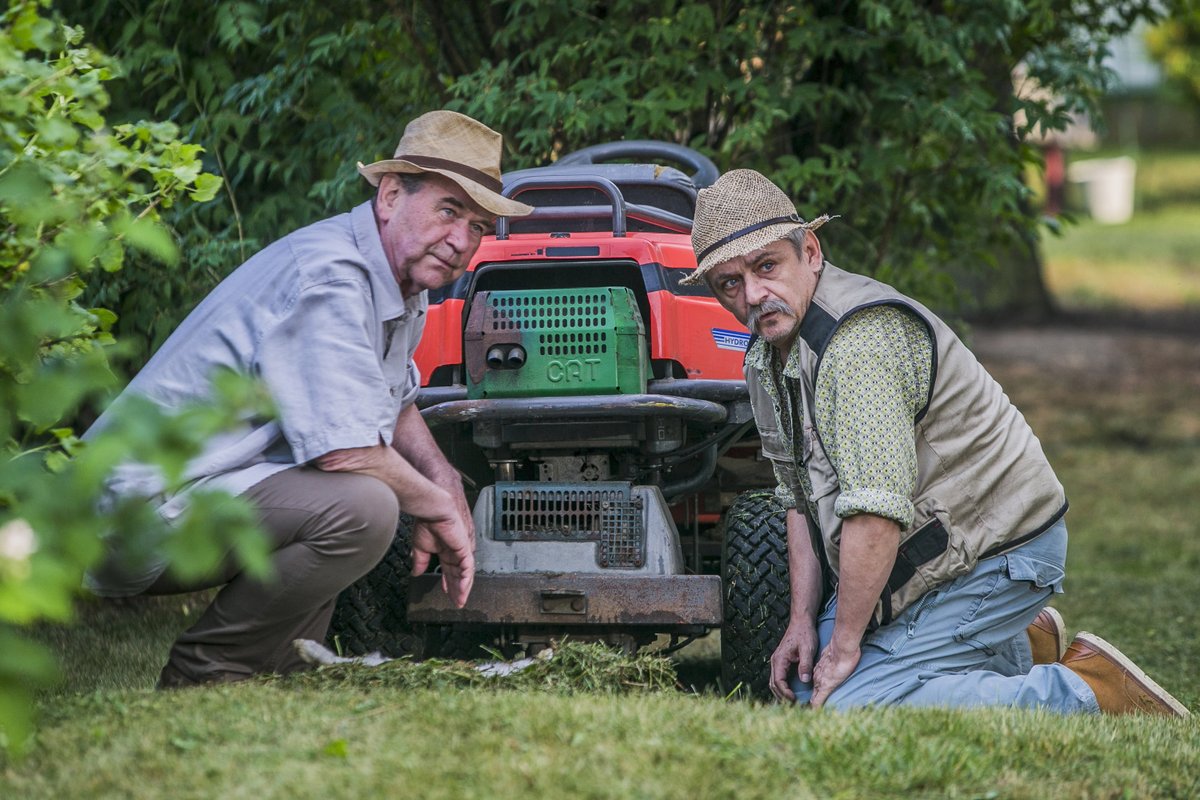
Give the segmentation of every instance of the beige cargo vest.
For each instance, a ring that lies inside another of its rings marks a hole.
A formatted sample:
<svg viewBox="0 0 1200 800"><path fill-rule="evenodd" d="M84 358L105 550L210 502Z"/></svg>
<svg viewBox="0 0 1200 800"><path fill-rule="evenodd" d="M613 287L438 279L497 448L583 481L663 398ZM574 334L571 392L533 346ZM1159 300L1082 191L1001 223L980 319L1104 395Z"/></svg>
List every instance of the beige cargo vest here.
<svg viewBox="0 0 1200 800"><path fill-rule="evenodd" d="M813 407L814 387L824 351L836 329L853 313L869 306L894 305L909 309L927 324L934 344L933 372L929 400L914 419L918 479L914 495L915 517L911 528L903 532L896 562L875 612L871 627L885 625L927 592L972 570L979 560L1010 550L1034 538L1054 524L1067 510L1065 494L1028 423L958 337L931 311L883 283L826 264L799 332L802 380L786 380L803 415L800 428L803 464L797 465L780 430L773 403L756 369L746 366L746 378L764 452L790 480L798 501L803 497L795 468L807 468L817 509L820 536L831 571L838 575L841 520L833 513L840 483L816 433Z"/></svg>

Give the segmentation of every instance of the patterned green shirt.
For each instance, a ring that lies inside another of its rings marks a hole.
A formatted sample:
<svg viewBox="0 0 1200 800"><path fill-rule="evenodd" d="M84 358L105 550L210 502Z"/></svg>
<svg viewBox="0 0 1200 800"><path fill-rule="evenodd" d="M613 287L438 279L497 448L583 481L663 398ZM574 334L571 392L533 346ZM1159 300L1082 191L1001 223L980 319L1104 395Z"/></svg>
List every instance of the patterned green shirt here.
<svg viewBox="0 0 1200 800"><path fill-rule="evenodd" d="M912 525L914 510L911 500L917 482L914 419L927 401L931 384L933 343L925 324L911 312L894 306L876 306L854 313L840 326L827 346L817 378L814 401L816 432L839 479L840 491L834 511L841 519L865 512L894 520L905 530ZM801 456L801 437L796 436L790 420L804 417L800 409L792 407L800 398L780 389L782 378L800 379L799 338L782 366L779 352L759 338L747 353L747 362L758 369L765 389L780 408L779 429L790 447L811 516L817 517L811 482ZM789 508L797 505L792 489L777 469L777 494Z"/></svg>

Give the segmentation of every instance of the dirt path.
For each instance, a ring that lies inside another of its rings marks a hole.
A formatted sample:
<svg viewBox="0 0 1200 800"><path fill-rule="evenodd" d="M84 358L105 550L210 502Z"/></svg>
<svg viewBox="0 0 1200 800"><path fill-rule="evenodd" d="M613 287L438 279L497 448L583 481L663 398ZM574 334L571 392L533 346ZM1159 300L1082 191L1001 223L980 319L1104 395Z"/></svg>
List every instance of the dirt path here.
<svg viewBox="0 0 1200 800"><path fill-rule="evenodd" d="M1104 328L1093 325L1077 325L1022 327L978 327L971 333L971 343L978 357L988 366L1019 378L1031 373L1058 373L1059 379L1079 380L1088 385L1108 386L1133 382L1178 380L1200 388L1200 318L1194 331L1160 330L1124 326Z"/></svg>
<svg viewBox="0 0 1200 800"><path fill-rule="evenodd" d="M1034 426L1039 436L1081 438L1098 433L1096 419L1108 420L1134 443L1200 442L1200 317L1194 327L1185 324L1155 325L1153 320L1143 320L1140 324L1102 325L1095 322L1031 327L978 327L970 335L971 347Z"/></svg>

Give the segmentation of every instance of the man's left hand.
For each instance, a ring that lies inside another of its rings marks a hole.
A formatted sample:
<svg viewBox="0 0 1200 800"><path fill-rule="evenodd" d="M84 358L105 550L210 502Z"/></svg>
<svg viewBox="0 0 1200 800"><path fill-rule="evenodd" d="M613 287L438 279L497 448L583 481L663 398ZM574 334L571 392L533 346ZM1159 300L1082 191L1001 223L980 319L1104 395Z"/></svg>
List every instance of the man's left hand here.
<svg viewBox="0 0 1200 800"><path fill-rule="evenodd" d="M861 649L856 646L850 649L836 649L832 641L822 652L814 670L814 688L810 703L812 707L821 707L830 695L853 673L861 657Z"/></svg>
<svg viewBox="0 0 1200 800"><path fill-rule="evenodd" d="M423 574L428 567L433 555L438 556L443 588L457 608L462 608L467 601L474 579L474 565L473 542L469 537L461 515L452 514L446 519L418 520L413 529L412 546L413 576Z"/></svg>

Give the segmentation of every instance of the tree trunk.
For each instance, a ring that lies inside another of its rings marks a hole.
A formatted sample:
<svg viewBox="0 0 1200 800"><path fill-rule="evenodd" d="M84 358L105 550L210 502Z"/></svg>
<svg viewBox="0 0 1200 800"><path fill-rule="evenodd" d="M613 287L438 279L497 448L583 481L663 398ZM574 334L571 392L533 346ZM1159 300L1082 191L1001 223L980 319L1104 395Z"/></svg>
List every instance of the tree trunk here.
<svg viewBox="0 0 1200 800"><path fill-rule="evenodd" d="M1013 234L1009 245L998 250L994 269L966 270L955 278L967 294L975 299L975 308L965 309L967 317L977 321L1006 321L1039 322L1048 320L1055 314L1055 306L1044 282L1040 240L1031 226ZM980 55L980 65L996 103L996 110L1006 115L1014 132L1009 140L1015 155L1020 146L1010 119L1015 103L1011 66L999 51ZM1023 216L1032 219L1038 215L1025 197L1020 200L1020 209Z"/></svg>

